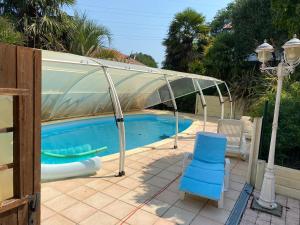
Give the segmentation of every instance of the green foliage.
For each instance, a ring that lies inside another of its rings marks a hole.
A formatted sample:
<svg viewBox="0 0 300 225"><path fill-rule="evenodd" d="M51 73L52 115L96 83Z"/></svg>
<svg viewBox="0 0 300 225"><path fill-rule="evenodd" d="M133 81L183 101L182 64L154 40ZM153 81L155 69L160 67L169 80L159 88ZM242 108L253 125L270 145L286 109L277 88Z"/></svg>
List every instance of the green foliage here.
<svg viewBox="0 0 300 225"><path fill-rule="evenodd" d="M290 37L294 34L300 34L300 25L299 21L300 15L300 2L297 0L271 0L272 4L273 24L275 25L276 29L284 30Z"/></svg>
<svg viewBox="0 0 300 225"><path fill-rule="evenodd" d="M130 55L131 58L133 58L138 61L142 63L147 66L156 68L158 67L156 62L155 61L153 57L147 54L144 54L140 52L141 53L135 53Z"/></svg>
<svg viewBox="0 0 300 225"><path fill-rule="evenodd" d="M276 146L276 158L275 160L276 164L293 168L300 169L300 115L299 111L300 107L300 82L296 82L285 80L284 85L283 91L281 97L281 103ZM252 116L262 116L265 102L268 101L269 103L269 108L266 119L265 128L263 133L264 137L260 154L260 158L267 159L268 155L269 147L271 136L272 123L274 110L275 99L276 89L274 88L265 95L260 98L252 108Z"/></svg>
<svg viewBox="0 0 300 225"><path fill-rule="evenodd" d="M168 35L166 39L164 39L163 44L166 48L166 57L163 63L164 68L178 71L189 72L194 68L192 62L201 60L203 57L205 48L209 41L208 33L209 29L207 25L205 25L205 18L194 10L189 8L181 12L176 14L169 28ZM188 67L192 65L192 68Z"/></svg>
<svg viewBox="0 0 300 225"><path fill-rule="evenodd" d="M18 31L24 34L25 38L25 44L30 47L43 48L59 50L63 50L64 39L65 29L69 26L68 22L70 21L67 15L61 8L65 6L70 6L74 4L76 0L36 0L26 1L4 0L0 0L0 14L9 17L13 20L15 24Z"/></svg>
<svg viewBox="0 0 300 225"><path fill-rule="evenodd" d="M5 42L3 43L22 45L23 43L23 35L19 32L16 31L14 25L7 19L3 17L0 17L0 42Z"/></svg>
<svg viewBox="0 0 300 225"><path fill-rule="evenodd" d="M213 20L210 24L211 34L214 36L222 32L223 31L223 27L227 24L231 23L232 21L232 12L234 4L235 3L230 3L225 9L219 10Z"/></svg>
<svg viewBox="0 0 300 225"><path fill-rule="evenodd" d="M87 18L86 14L79 15L76 11L72 21L72 25L70 30L68 33L69 45L67 50L72 53L80 55L91 56L95 55L99 49L99 48L103 47L105 40L111 41L111 35L108 29L105 27L97 24L93 21Z"/></svg>
<svg viewBox="0 0 300 225"><path fill-rule="evenodd" d="M94 57L104 59L112 60L117 59L117 55L115 50L104 48L99 48L97 52L94 55Z"/></svg>

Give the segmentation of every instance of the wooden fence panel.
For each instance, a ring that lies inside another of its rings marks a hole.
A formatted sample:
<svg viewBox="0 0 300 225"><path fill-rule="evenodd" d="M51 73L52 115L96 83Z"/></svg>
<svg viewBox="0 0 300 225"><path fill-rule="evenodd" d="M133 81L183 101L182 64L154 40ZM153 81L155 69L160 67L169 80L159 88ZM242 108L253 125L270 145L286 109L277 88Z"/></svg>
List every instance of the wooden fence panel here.
<svg viewBox="0 0 300 225"><path fill-rule="evenodd" d="M37 198L38 204L36 209L33 213L29 206L29 202L40 193L40 158L41 114L41 50L13 46L0 43L0 95L5 95L9 94L14 96L13 111L14 123L13 127L14 137L14 151L13 156L14 160L13 164L14 176L14 198L0 202L0 225L17 225L40 224L40 217L39 198ZM32 223L30 223L30 218L33 218Z"/></svg>

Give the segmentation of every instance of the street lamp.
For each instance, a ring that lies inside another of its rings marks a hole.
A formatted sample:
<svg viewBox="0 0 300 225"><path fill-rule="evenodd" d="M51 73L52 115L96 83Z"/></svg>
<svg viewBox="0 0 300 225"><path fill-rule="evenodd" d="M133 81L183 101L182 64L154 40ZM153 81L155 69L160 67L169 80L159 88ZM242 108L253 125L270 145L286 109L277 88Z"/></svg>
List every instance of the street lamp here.
<svg viewBox="0 0 300 225"><path fill-rule="evenodd" d="M282 47L284 49L283 58L277 67L268 67L266 63L272 59L272 54L274 50L273 46L267 43L266 41L255 50L258 55L258 59L262 64L261 71L272 75L276 74L278 78L276 98L273 121L272 128L272 132L269 151L267 167L266 166L263 182L259 199L256 201L259 205L265 209L269 210L274 210L278 208L278 205L275 201L275 187L274 164L275 150L277 130L278 126L278 120L280 103L280 99L282 88L283 78L288 75L293 73L296 66L300 64L300 40L294 34L294 38L285 43Z"/></svg>

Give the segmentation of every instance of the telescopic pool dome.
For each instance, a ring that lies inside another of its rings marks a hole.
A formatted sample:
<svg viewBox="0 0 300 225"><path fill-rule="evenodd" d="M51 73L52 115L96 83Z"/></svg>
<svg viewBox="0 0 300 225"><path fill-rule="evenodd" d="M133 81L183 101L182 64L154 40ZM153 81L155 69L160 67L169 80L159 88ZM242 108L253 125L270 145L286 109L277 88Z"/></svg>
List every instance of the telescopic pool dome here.
<svg viewBox="0 0 300 225"><path fill-rule="evenodd" d="M92 58L70 54L43 50L42 53L42 120L54 120L75 117L88 116L115 112L116 116L116 120L118 124L120 140L120 174L122 175L124 167L124 163L125 133L123 119L123 112L136 111L144 109L168 101L172 101L175 111L176 118L178 118L177 108L175 99L196 92L200 94L203 108L206 109L206 103L202 90L215 86L217 88L222 108L221 118L224 116L224 101L218 85L225 84L231 101L230 94L227 85L223 81L210 77L142 66ZM204 110L204 125L206 120L206 110ZM175 140L175 148L177 144L177 134ZM177 120L176 127L178 132L178 119Z"/></svg>

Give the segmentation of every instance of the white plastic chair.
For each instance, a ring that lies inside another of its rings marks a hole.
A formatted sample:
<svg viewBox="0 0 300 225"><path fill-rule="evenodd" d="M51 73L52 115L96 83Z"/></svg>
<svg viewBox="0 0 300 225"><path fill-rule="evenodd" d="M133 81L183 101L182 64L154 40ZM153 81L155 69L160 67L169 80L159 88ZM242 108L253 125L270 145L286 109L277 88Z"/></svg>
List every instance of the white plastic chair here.
<svg viewBox="0 0 300 225"><path fill-rule="evenodd" d="M226 151L227 155L237 157L239 157L243 159L245 158L246 148L246 141L244 135L244 125L243 121L239 120L229 119L222 119L218 121L218 130L217 128L218 133L224 134L226 136L227 140L227 147Z"/></svg>

